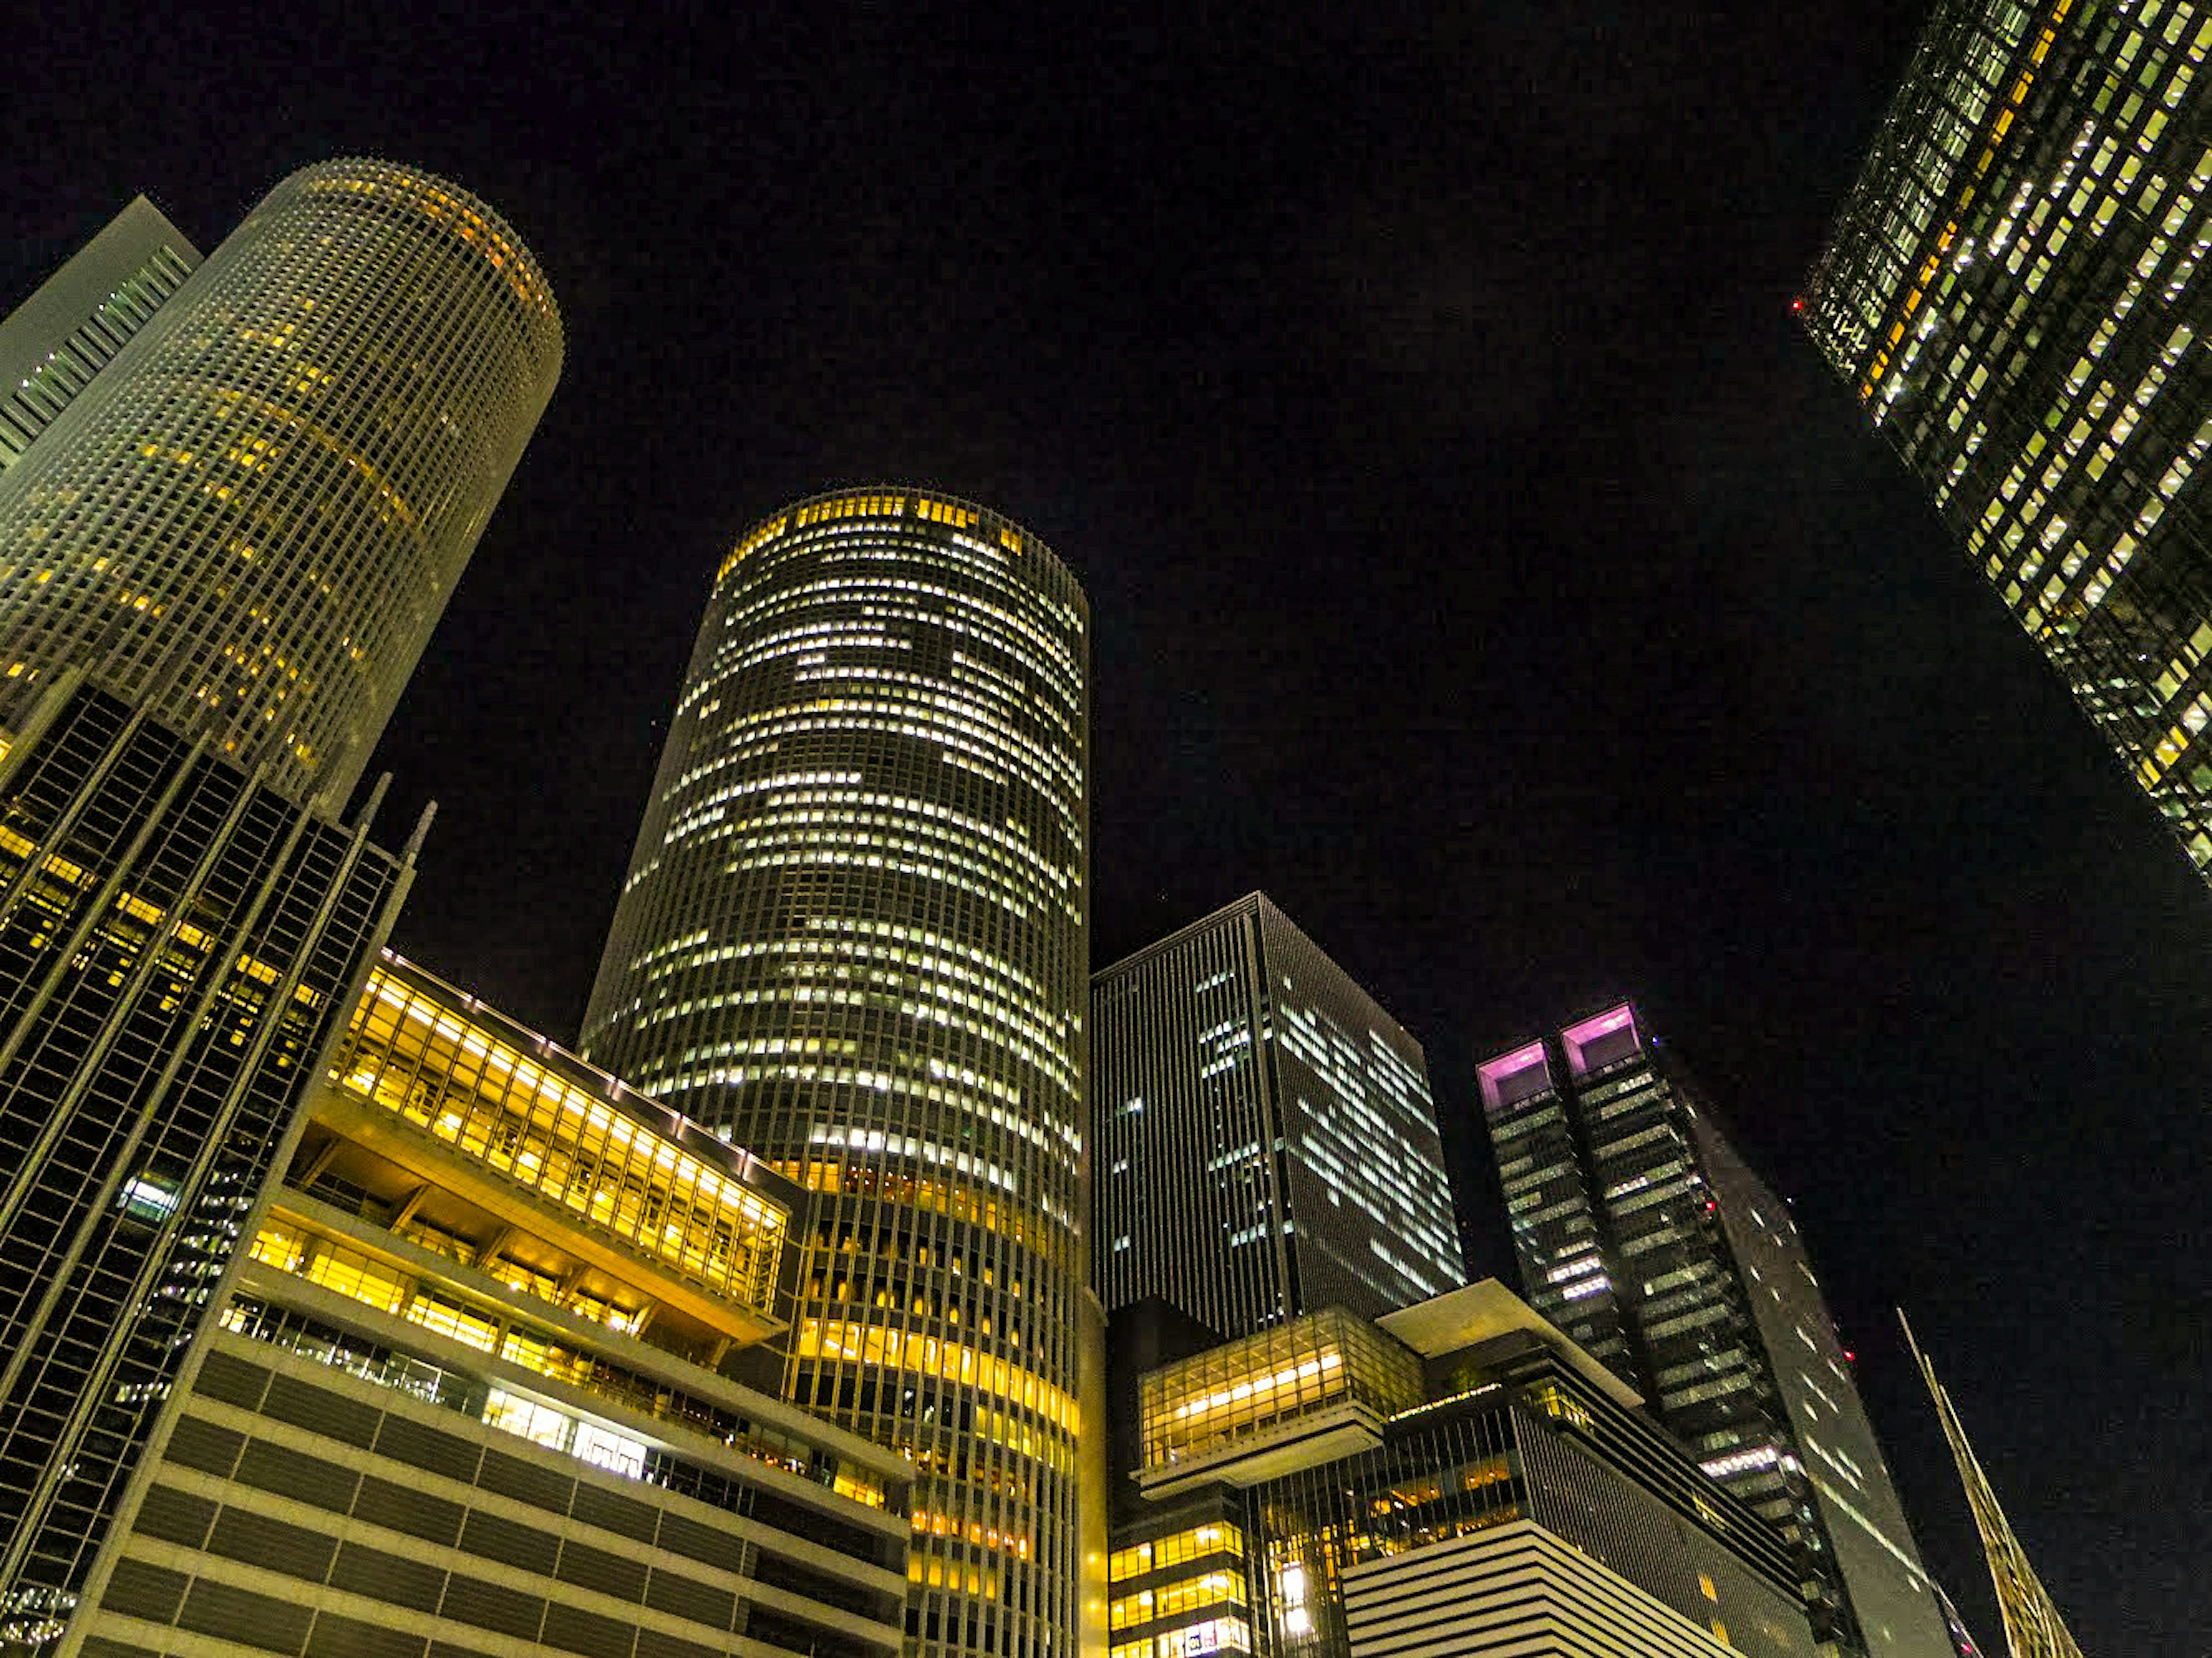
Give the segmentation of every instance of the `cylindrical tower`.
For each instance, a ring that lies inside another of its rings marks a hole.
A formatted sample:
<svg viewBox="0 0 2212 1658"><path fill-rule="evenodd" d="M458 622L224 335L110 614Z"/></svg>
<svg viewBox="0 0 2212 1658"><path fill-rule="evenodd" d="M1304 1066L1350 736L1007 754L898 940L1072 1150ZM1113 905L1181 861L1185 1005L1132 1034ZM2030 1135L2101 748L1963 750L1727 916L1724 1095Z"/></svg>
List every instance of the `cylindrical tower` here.
<svg viewBox="0 0 2212 1658"><path fill-rule="evenodd" d="M228 750L289 795L339 805L356 780L550 395L563 358L561 321L543 273L511 229L483 202L437 178L380 161L344 160L307 167L278 185L0 478L0 721L12 720L58 667L82 665L125 695L158 692L157 713L196 730L211 726Z"/></svg>
<svg viewBox="0 0 2212 1658"><path fill-rule="evenodd" d="M792 1396L908 1454L917 1471L909 1651L1073 1658L1079 1584L1073 1454L1079 1362L1087 946L1087 605L1077 582L1043 544L995 513L939 495L887 485L799 501L748 531L717 575L593 992L584 1034L592 1058L774 1163L816 1192L786 1377Z"/></svg>

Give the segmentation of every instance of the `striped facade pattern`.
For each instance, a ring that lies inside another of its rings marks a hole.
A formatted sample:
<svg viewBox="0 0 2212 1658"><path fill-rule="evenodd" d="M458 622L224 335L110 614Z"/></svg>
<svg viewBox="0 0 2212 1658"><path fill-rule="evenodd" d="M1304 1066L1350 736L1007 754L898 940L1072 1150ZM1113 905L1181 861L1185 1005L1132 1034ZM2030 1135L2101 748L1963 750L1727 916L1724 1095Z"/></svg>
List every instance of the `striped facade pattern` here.
<svg viewBox="0 0 2212 1658"><path fill-rule="evenodd" d="M41 684L70 664L94 669L125 695L153 695L165 719L214 732L220 746L290 797L341 805L352 788L550 394L562 360L562 327L544 276L510 229L483 202L430 176L373 161L311 166L278 185L0 477L0 721L18 716Z"/></svg>
<svg viewBox="0 0 2212 1658"><path fill-rule="evenodd" d="M1735 1650L1725 1642L1725 1629L1704 1630L1531 1521L1518 1521L1423 1549L1355 1565L1345 1574L1344 1590L1352 1658L1723 1658Z"/></svg>
<svg viewBox="0 0 2212 1658"><path fill-rule="evenodd" d="M794 1235L799 1284L786 1385L792 1400L909 1456L916 1473L909 1651L1060 1658L1073 1649L1079 1581L1075 1438L1082 1297L1088 896L1088 608L1076 580L1042 542L983 507L908 488L881 486L793 503L746 533L718 573L583 1026L587 1056L760 1157L816 1194L811 1227Z"/></svg>
<svg viewBox="0 0 2212 1658"><path fill-rule="evenodd" d="M200 263L200 254L141 196L0 325L0 471L9 467L147 323Z"/></svg>
<svg viewBox="0 0 2212 1658"><path fill-rule="evenodd" d="M135 708L67 679L55 684L0 762L0 1651L41 1649L68 1620L175 1378L311 1076L411 880L413 847L398 858L368 842L368 816L351 831L325 823Z"/></svg>
<svg viewBox="0 0 2212 1658"><path fill-rule="evenodd" d="M1374 1316L1454 1288L1464 1276L1422 1048L1264 895L1254 893L1095 976L1091 994L1098 1176L1094 1185L1096 1272L1109 1310L1158 1296L1226 1336L1239 1336L1330 1305Z"/></svg>
<svg viewBox="0 0 2212 1658"><path fill-rule="evenodd" d="M541 1658L546 1649L605 1658L881 1658L897 1649L905 1518L846 1502L799 1478L731 1459L742 1514L643 1485L322 1363L227 1333L213 1339L128 1522L129 1535L94 1590L98 1607L64 1658L137 1658L245 1649L312 1658Z"/></svg>

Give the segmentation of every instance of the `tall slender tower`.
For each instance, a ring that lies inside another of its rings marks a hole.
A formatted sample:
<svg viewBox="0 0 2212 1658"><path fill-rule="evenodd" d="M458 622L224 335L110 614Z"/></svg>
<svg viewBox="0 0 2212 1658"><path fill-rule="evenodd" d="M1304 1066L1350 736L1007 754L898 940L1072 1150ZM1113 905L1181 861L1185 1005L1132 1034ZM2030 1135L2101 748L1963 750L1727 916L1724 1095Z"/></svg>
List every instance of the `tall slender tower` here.
<svg viewBox="0 0 2212 1658"><path fill-rule="evenodd" d="M550 394L563 357L559 316L538 263L493 210L453 185L382 161L339 160L289 177L88 376L0 477L0 724L15 722L58 669L81 665L127 699L151 694L160 718L203 733L289 797L341 805L358 776Z"/></svg>
<svg viewBox="0 0 2212 1658"><path fill-rule="evenodd" d="M1085 1191L1083 1090L1087 969L1087 605L1075 580L1043 544L995 513L933 494L887 485L796 502L748 531L718 572L592 993L583 1034L591 1058L765 1157L817 1193L785 1378L789 1394L908 1455L918 1474L908 1629L911 1651L1065 1658L1076 1638L1078 1579L1073 1461Z"/></svg>
<svg viewBox="0 0 2212 1658"><path fill-rule="evenodd" d="M2212 46L2212 15L2203 3L2087 3L2082 0L1941 0L1798 306L1812 338L1917 478L2002 603L2058 671L2208 880L2212 878L2212 539L2204 465L2212 448L2212 290L2203 265L2212 249L2212 99L2200 78Z"/></svg>
<svg viewBox="0 0 2212 1658"><path fill-rule="evenodd" d="M1784 1205L1739 1156L1680 1066L1648 1035L1633 1005L1624 1004L1595 1015L1478 1066L1476 1079L1530 1302L1647 1398L1655 1416L1691 1447L1703 1467L1782 1530L1805 1564L1808 1608L1821 1640L1872 1658L1953 1658L1948 1633L1799 1233Z"/></svg>
<svg viewBox="0 0 2212 1658"><path fill-rule="evenodd" d="M2012 1658L2082 1658L2082 1655L2029 1562L1968 1442L1954 1407L1901 1314L1905 1337L1936 1406L1946 1439L1952 1451L1985 1552Z"/></svg>

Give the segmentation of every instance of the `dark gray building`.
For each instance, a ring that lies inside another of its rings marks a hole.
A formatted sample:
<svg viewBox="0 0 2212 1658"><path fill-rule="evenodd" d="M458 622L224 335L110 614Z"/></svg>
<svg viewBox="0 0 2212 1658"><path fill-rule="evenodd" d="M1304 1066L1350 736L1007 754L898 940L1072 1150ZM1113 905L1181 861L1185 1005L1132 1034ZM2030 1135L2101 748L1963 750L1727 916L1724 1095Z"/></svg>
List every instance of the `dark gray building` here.
<svg viewBox="0 0 2212 1658"><path fill-rule="evenodd" d="M2058 672L2203 875L2212 873L2212 528L2206 493L2212 386L2212 103L2203 82L2212 26L2194 5L2094 5L2054 0L1940 0L1798 305L1812 339L1917 479L1998 599Z"/></svg>
<svg viewBox="0 0 2212 1658"><path fill-rule="evenodd" d="M1479 1065L1476 1080L1529 1301L1646 1397L1655 1416L1689 1446L1705 1469L1778 1527L1800 1552L1808 1605L1821 1637L1880 1658L1949 1658L1949 1638L1883 1458L1789 1209L1739 1157L1692 1084L1624 1003Z"/></svg>
<svg viewBox="0 0 2212 1658"><path fill-rule="evenodd" d="M1224 1335L1241 1335L1326 1306L1342 1306L1371 1316L1437 1295L1465 1276L1421 1046L1261 893L1251 894L1094 975L1091 987L1095 1174L1094 1274L1108 1310L1158 1296Z"/></svg>
<svg viewBox="0 0 2212 1658"><path fill-rule="evenodd" d="M0 757L0 1650L39 1650L64 1633L119 1503L234 1254L304 1087L338 1028L411 878L413 843L398 857L368 842L368 811L352 829L328 823L265 786L198 740L64 673L52 681Z"/></svg>

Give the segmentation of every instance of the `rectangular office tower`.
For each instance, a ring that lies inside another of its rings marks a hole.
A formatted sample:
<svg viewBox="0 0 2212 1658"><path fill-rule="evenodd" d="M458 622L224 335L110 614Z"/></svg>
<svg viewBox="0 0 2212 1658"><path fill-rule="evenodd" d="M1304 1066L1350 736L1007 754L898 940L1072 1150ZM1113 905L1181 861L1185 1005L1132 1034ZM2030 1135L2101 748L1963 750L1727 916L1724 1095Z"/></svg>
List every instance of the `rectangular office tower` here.
<svg viewBox="0 0 2212 1658"><path fill-rule="evenodd" d="M228 1221L246 1242L232 1270L198 1285L217 1315L183 1359L169 1397L148 1404L153 1454L119 1502L59 1658L276 1653L300 1658L432 1658L565 1652L599 1658L889 1658L898 1650L908 1523L902 1460L730 1378L737 1360L788 1323L792 1222L805 1195L763 1164L388 951L380 957L306 1100L277 1181Z"/></svg>
<svg viewBox="0 0 2212 1658"><path fill-rule="evenodd" d="M2200 3L2082 3L2076 0L1941 0L1798 306L1811 337L1934 501L1967 553L2166 817L2199 872L2212 869L2212 537L2202 472L2212 440L2212 296L2201 267L2212 242L2212 101L2199 82L2212 41L2212 9Z"/></svg>
<svg viewBox="0 0 2212 1658"><path fill-rule="evenodd" d="M27 299L0 322L0 471L11 465L202 263L198 251L143 196L137 197Z"/></svg>
<svg viewBox="0 0 2212 1658"><path fill-rule="evenodd" d="M1810 1658L1815 1649L1781 1539L1641 1414L1636 1393L1493 1280L1370 1321L1331 1309L1148 1370L1133 1383L1141 1452L1110 1561L1113 1658L1196 1658L1213 1654L1290 1658Z"/></svg>
<svg viewBox="0 0 2212 1658"><path fill-rule="evenodd" d="M65 674L51 684L21 729L0 735L0 1652L38 1651L64 1631L220 1278L237 1249L246 1211L272 1165L297 1097L411 879L413 847L397 857L369 843L368 814L351 829L324 822L147 714Z"/></svg>
<svg viewBox="0 0 2212 1658"><path fill-rule="evenodd" d="M1799 1551L1815 1631L1836 1650L1891 1658L1949 1658L1950 1646L1937 1604L1794 1222L1784 1204L1740 1158L1680 1069L1653 1043L1632 1006L1622 1004L1479 1065L1477 1086L1504 1186L1520 1267L1529 1300L1646 1398L1656 1417L1691 1448L1702 1467L1780 1528Z"/></svg>
<svg viewBox="0 0 2212 1658"><path fill-rule="evenodd" d="M1375 1315L1446 1291L1465 1276L1422 1048L1265 896L1255 892L1093 976L1091 993L1094 1075L1094 1273L1108 1310L1158 1296L1224 1335L1241 1335L1329 1305Z"/></svg>

